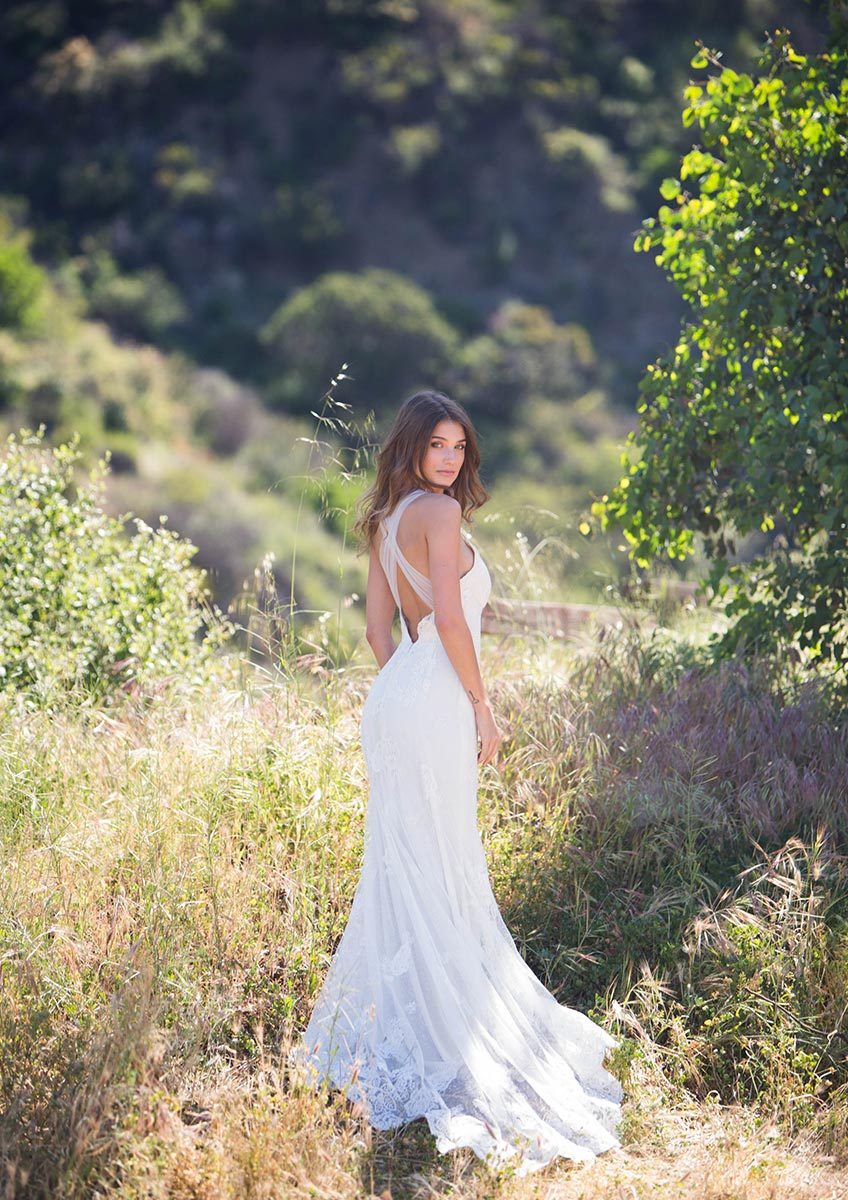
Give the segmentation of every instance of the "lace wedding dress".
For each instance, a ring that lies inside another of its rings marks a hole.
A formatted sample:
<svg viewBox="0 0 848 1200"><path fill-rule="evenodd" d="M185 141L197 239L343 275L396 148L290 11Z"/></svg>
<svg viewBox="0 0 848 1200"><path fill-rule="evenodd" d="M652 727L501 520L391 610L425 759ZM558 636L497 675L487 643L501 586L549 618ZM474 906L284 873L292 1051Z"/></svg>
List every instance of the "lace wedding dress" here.
<svg viewBox="0 0 848 1200"><path fill-rule="evenodd" d="M327 1081L363 1104L374 1128L386 1129L425 1117L441 1152L466 1145L495 1166L516 1155L517 1175L543 1166L557 1155L585 1160L616 1145L621 1085L601 1064L614 1039L584 1014L560 1005L525 964L501 917L492 892L477 824L477 734L473 706L436 632L430 581L404 558L395 538L401 514L424 489L406 494L381 526L380 559L400 614L402 642L379 672L362 708L361 735L370 788L362 869L348 921L306 1029L291 1058L308 1069L314 1082ZM491 574L474 546L474 563L461 579L462 605L479 659L481 615L491 591ZM413 642L402 611L397 583L399 568L431 611L418 624Z"/></svg>

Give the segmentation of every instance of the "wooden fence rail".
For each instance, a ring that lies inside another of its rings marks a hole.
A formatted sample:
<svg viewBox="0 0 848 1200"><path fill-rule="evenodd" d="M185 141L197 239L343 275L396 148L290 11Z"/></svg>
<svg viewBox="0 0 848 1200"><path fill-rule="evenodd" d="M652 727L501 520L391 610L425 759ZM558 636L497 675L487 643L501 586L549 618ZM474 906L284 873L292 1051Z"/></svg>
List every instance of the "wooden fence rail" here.
<svg viewBox="0 0 848 1200"><path fill-rule="evenodd" d="M591 625L616 624L622 620L622 609L614 605L511 600L500 598L492 598L482 613L482 633L518 633L533 630L558 637L575 637L586 632ZM696 584L679 581L671 581L663 585L663 596L675 603L703 603L702 599L695 595ZM651 614L645 613L644 620L649 625L656 623Z"/></svg>

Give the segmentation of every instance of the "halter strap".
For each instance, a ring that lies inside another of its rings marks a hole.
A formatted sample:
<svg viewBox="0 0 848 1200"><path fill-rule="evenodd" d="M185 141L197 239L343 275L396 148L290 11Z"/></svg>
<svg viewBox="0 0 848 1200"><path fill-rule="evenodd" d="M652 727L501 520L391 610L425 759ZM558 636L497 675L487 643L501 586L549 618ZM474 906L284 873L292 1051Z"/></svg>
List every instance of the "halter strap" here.
<svg viewBox="0 0 848 1200"><path fill-rule="evenodd" d="M409 562L403 554L397 542L397 530L400 517L407 506L415 497L424 493L425 489L418 488L409 493L400 500L393 511L381 522L384 535L379 547L380 561L389 584L394 599L400 613L402 630L406 627L397 584L397 569L400 568L415 592L430 609L434 609L434 598L430 580Z"/></svg>

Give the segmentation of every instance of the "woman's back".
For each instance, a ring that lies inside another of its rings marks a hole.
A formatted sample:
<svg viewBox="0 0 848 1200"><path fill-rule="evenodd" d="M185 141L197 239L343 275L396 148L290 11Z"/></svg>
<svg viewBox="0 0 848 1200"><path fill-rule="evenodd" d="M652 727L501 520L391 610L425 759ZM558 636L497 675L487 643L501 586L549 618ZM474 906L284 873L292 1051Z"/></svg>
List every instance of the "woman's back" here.
<svg viewBox="0 0 848 1200"><path fill-rule="evenodd" d="M396 543L403 557L415 570L429 579L430 575L427 541L427 527L433 502L439 503L439 499L424 493L405 504L395 528ZM419 595L407 578L403 570L397 570L397 588L403 613L410 631L416 630L419 623L432 610ZM464 541L461 547L460 576L466 575L473 566L475 559L474 551Z"/></svg>

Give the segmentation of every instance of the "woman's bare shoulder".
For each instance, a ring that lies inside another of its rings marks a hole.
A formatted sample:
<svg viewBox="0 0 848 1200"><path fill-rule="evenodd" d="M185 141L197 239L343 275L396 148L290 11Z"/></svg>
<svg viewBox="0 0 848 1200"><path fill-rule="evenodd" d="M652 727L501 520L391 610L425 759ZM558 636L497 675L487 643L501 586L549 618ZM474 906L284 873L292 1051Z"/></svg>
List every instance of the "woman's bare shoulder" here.
<svg viewBox="0 0 848 1200"><path fill-rule="evenodd" d="M419 509L422 527L427 532L437 532L442 530L452 532L460 529L462 512L460 503L453 497L443 493L431 493L420 497L414 503Z"/></svg>
<svg viewBox="0 0 848 1200"><path fill-rule="evenodd" d="M427 493L416 498L415 504L421 512L429 514L448 514L461 513L461 504L453 497L444 493Z"/></svg>
<svg viewBox="0 0 848 1200"><path fill-rule="evenodd" d="M422 507L425 507L433 511L445 510L450 511L454 509L461 510L460 502L448 494L436 492L427 492L416 498L415 503Z"/></svg>

